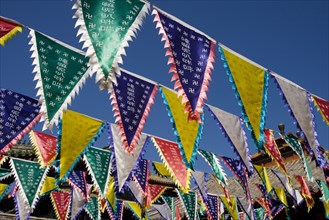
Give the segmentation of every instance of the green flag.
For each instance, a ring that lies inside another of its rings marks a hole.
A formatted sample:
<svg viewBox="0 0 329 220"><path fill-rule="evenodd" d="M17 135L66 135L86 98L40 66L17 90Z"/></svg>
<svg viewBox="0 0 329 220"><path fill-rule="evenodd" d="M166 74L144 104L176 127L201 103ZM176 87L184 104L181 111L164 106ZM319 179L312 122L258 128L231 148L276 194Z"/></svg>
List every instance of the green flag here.
<svg viewBox="0 0 329 220"><path fill-rule="evenodd" d="M197 212L197 198L196 193L191 191L191 192L183 194L182 193L181 191L177 190L180 198L184 205L188 219L194 220L195 218L196 220Z"/></svg>
<svg viewBox="0 0 329 220"><path fill-rule="evenodd" d="M85 210L89 216L92 220L99 220L101 216L100 210L98 205L98 201L97 197L90 197L89 201L85 206Z"/></svg>

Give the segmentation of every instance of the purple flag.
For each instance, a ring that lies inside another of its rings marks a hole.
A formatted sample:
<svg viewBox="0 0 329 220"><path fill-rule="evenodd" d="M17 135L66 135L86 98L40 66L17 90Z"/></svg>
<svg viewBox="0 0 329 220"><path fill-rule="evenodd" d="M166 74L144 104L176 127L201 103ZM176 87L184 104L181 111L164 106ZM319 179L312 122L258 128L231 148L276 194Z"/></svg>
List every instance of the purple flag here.
<svg viewBox="0 0 329 220"><path fill-rule="evenodd" d="M89 199L89 198L86 181L85 176L85 172L77 170L73 170L70 175L68 179L70 185L78 189L80 193L84 196L85 200L88 201Z"/></svg>
<svg viewBox="0 0 329 220"><path fill-rule="evenodd" d="M207 209L208 213L210 216L211 220L217 220L218 218L219 207L218 198L216 195L208 194L207 195L207 200L205 202Z"/></svg>
<svg viewBox="0 0 329 220"><path fill-rule="evenodd" d="M138 163L135 171L133 175L133 178L137 186L141 192L142 193L145 195L147 193L147 189L149 173L149 166L150 162L149 160L141 159L140 159Z"/></svg>

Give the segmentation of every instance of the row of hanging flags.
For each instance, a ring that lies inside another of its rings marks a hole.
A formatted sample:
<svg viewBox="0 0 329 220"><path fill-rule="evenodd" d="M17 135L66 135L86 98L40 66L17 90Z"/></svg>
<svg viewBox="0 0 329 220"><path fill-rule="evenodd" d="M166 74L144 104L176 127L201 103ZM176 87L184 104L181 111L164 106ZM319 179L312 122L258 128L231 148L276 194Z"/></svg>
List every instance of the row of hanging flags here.
<svg viewBox="0 0 329 220"><path fill-rule="evenodd" d="M191 172L198 153L209 163L221 185L226 186L226 177L215 154L198 149L203 127L204 105L208 109L224 133L237 156L238 160L220 157L238 178L238 182L245 191L247 202L252 200L246 179L254 172L242 124L246 124L251 131L257 147L266 151L284 173L288 175L271 130L265 129L267 91L269 76L273 77L299 129L303 132L308 144L308 150L316 159L318 165L324 169L328 165L319 149L310 102L313 101L324 119L328 123L329 103L279 75L253 62L212 39L203 33L171 15L153 6L154 20L167 50L169 68L176 92L150 80L129 72L119 67L122 62L121 55L125 54L125 48L135 35L149 9L149 4L141 1L122 1L113 3L83 0L75 3L78 32L88 52L77 49L30 28L30 42L39 101L3 88L1 89L0 154L2 161L5 152L31 130L32 126L40 120L44 121L44 129L51 129L54 124L60 128L58 138L34 131L29 134L36 150L41 167L45 169L55 163L59 176L57 183L65 181L74 173L74 168L82 156L99 192L102 196L106 195L109 179L115 185L119 192L126 187L127 180L134 179L145 196L154 191L145 187L147 180L140 184L137 177L132 175L132 171L142 156L144 147L151 138L164 162L164 169L184 194L189 191L190 175L200 176ZM95 72L101 87L109 90L111 103L113 107L116 125L112 125L66 109L87 80ZM242 118L204 103L212 71L216 47L220 54L242 110ZM160 91L176 136L176 143L141 133L158 89ZM2 44L25 26L0 16L1 33L0 38ZM105 127L109 127L111 145L113 149L109 152L98 153L92 146ZM311 171L299 142L285 136L286 141L303 161L308 179L312 178ZM110 170L110 160L113 156L113 178L101 176ZM91 162L95 156L103 159L102 163ZM227 195L228 203L233 211L234 203ZM33 209L35 201L30 199L29 206ZM152 202L152 196L146 202L149 206ZM308 196L308 190L304 189L303 195ZM208 196L202 192L205 202ZM85 190L84 195L88 201L88 194ZM265 207L269 216L271 209ZM302 178L296 178L303 185ZM100 5L103 10L96 10ZM138 164L145 169L146 165ZM160 193L164 189L156 189ZM20 191L24 191L20 185Z"/></svg>

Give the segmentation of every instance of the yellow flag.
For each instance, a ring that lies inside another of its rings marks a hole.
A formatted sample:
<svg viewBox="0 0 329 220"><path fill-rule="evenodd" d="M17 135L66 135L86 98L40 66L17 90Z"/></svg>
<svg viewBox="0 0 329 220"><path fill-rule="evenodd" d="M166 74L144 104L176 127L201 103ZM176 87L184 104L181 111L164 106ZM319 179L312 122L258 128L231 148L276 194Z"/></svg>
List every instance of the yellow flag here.
<svg viewBox="0 0 329 220"><path fill-rule="evenodd" d="M286 196L285 192L283 188L274 188L274 189L276 193L276 194L282 203L287 207L288 207L287 197Z"/></svg>
<svg viewBox="0 0 329 220"><path fill-rule="evenodd" d="M43 194L48 192L56 188L57 187L56 184L56 180L55 178L46 176L45 180L42 186L40 193L40 195L44 195Z"/></svg>
<svg viewBox="0 0 329 220"><path fill-rule="evenodd" d="M68 175L68 172L72 170L74 166L79 160L81 155L88 146L94 143L91 143L96 135L97 135L103 124L103 122L82 114L68 110L64 112L62 122L62 136L60 142L60 179L62 179Z"/></svg>
<svg viewBox="0 0 329 220"><path fill-rule="evenodd" d="M154 167L156 171L157 172L161 175L166 177L170 177L171 175L169 171L166 167L165 164L157 162L153 162Z"/></svg>
<svg viewBox="0 0 329 220"><path fill-rule="evenodd" d="M264 127L265 115L266 108L265 103L266 99L267 85L268 78L263 68L261 68L241 58L227 49L221 48L227 62L229 71L230 71L232 77L244 109L245 110L244 114L248 117L249 121L248 125L250 125L257 141L260 141L262 131Z"/></svg>
<svg viewBox="0 0 329 220"><path fill-rule="evenodd" d="M116 206L115 205L115 182L113 176L110 176L109 179L106 195L105 195L107 200L108 200L113 210L115 210Z"/></svg>
<svg viewBox="0 0 329 220"><path fill-rule="evenodd" d="M224 205L227 209L234 220L238 220L239 218L237 206L236 197L231 196L229 200L224 196L219 196Z"/></svg>
<svg viewBox="0 0 329 220"><path fill-rule="evenodd" d="M328 218L329 216L329 201L326 202L323 198L322 201L324 206L326 218Z"/></svg>
<svg viewBox="0 0 329 220"><path fill-rule="evenodd" d="M142 219L142 210L140 206L135 202L127 202L125 203L138 218L138 219ZM144 219L148 219L146 215L145 215Z"/></svg>
<svg viewBox="0 0 329 220"><path fill-rule="evenodd" d="M162 87L162 90L169 108L169 113L173 119L174 127L175 131L177 132L177 136L178 142L182 147L185 154L183 158L185 157L187 161L187 166L194 162L195 158L197 154L197 147L199 143L200 135L202 129L198 127L204 125L200 124L195 120L188 120L188 113L184 113L185 105L182 105L182 97L177 98L177 94L169 89Z"/></svg>
<svg viewBox="0 0 329 220"><path fill-rule="evenodd" d="M6 184L0 183L0 197L2 195L8 185Z"/></svg>
<svg viewBox="0 0 329 220"><path fill-rule="evenodd" d="M273 189L273 188L270 182L267 174L267 170L266 167L258 165L254 165L255 168L263 182L266 188L266 191L269 192Z"/></svg>

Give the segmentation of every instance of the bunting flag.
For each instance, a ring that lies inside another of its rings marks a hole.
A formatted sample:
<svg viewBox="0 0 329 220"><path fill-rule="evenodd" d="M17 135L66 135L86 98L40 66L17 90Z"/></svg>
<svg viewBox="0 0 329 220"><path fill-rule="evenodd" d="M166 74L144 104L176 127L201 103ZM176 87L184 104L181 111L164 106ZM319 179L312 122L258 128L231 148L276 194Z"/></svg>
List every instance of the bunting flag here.
<svg viewBox="0 0 329 220"><path fill-rule="evenodd" d="M255 184L255 185L260 192L261 192L262 196L260 196L266 198L267 197L267 193L265 185L261 184Z"/></svg>
<svg viewBox="0 0 329 220"><path fill-rule="evenodd" d="M211 80L210 74L213 69L213 63L215 60L215 50L216 42L205 34L181 21L173 16L166 13L158 8L154 8L153 13L155 16L156 28L159 28L159 34L162 35L162 41L165 41L166 56L169 56L168 64L171 64L169 72L174 72L171 81L175 81L174 89L178 91L178 96L184 97L180 101L185 107L185 112L188 112L188 119L190 120L194 119L201 123L203 121L200 116L203 112L204 99L208 99L206 93L208 90L209 81Z"/></svg>
<svg viewBox="0 0 329 220"><path fill-rule="evenodd" d="M329 127L329 102L316 96L312 94L311 97L311 98L313 101L315 106L316 106L318 110L321 114L323 121L325 121Z"/></svg>
<svg viewBox="0 0 329 220"><path fill-rule="evenodd" d="M66 220L68 217L70 209L69 210L71 199L71 197L69 192L59 191L53 191L55 192L51 192L50 196L56 215L57 219L62 220Z"/></svg>
<svg viewBox="0 0 329 220"><path fill-rule="evenodd" d="M267 193L269 193L273 188L270 182L267 174L267 170L266 167L258 165L255 165L254 163L254 167L257 172L259 176L262 180L266 188Z"/></svg>
<svg viewBox="0 0 329 220"><path fill-rule="evenodd" d="M27 96L6 89L2 88L0 90L0 107L1 111L0 116L0 160L2 155L8 151L11 147L11 146L16 144L23 136L31 130L34 125L38 122L41 117L41 114L39 114L40 108L38 101Z"/></svg>
<svg viewBox="0 0 329 220"><path fill-rule="evenodd" d="M226 185L227 178L226 180L226 174L223 169L219 162L219 160L216 156L216 155L210 152L209 152L199 149L198 152L205 160L209 165L211 167L217 178L223 185Z"/></svg>
<svg viewBox="0 0 329 220"><path fill-rule="evenodd" d="M9 185L2 183L0 183L0 203L2 199L6 194L8 190L9 186Z"/></svg>
<svg viewBox="0 0 329 220"><path fill-rule="evenodd" d="M109 92L111 93L110 97L114 112L115 120L118 124L120 128L120 136L126 150L130 152L133 150L138 142L145 123L151 108L154 103L155 96L157 92L158 88L154 83L149 81L144 78L138 77L134 74L122 69L120 69L121 75L117 77L117 85L113 84L113 89Z"/></svg>
<svg viewBox="0 0 329 220"><path fill-rule="evenodd" d="M328 220L329 216L329 201L326 201L322 200L324 207L325 212L325 216Z"/></svg>
<svg viewBox="0 0 329 220"><path fill-rule="evenodd" d="M29 161L15 158L11 158L10 163L10 167L14 175L20 189L23 194L24 200L26 200L33 211L37 202L39 196L38 196L49 168L44 168L40 169L38 163L36 162Z"/></svg>
<svg viewBox="0 0 329 220"><path fill-rule="evenodd" d="M169 177L171 176L170 173L166 167L164 163L161 163L153 161L152 164L155 171L158 175L165 177Z"/></svg>
<svg viewBox="0 0 329 220"><path fill-rule="evenodd" d="M86 153L84 157L84 160L86 164L88 172L91 175L93 182L97 187L100 192L103 196L104 197L108 183L109 179L111 166L110 167L111 156L111 152L107 150L104 150L99 148L91 147Z"/></svg>
<svg viewBox="0 0 329 220"><path fill-rule="evenodd" d="M150 174L150 170L149 166L150 160L140 159L137 165L136 170L134 173L133 178L137 186L141 192L142 193L146 196L148 184L148 179Z"/></svg>
<svg viewBox="0 0 329 220"><path fill-rule="evenodd" d="M255 210L255 217L257 220L264 219L265 219L265 210L261 207L256 209Z"/></svg>
<svg viewBox="0 0 329 220"><path fill-rule="evenodd" d="M37 80L36 88L38 88L39 103L42 103L41 112L43 112L42 118L45 122L43 127L43 131L47 128L52 129L53 124L58 124L58 119L62 117L63 111L67 109L67 106L71 104L72 99L77 95L87 79L93 73L87 68L88 61L85 57L85 52L76 49L64 43L31 29L30 34L31 40L29 44L31 45L32 57L34 60L32 65L36 65L33 71L36 74L34 80Z"/></svg>
<svg viewBox="0 0 329 220"><path fill-rule="evenodd" d="M3 47L4 46L6 42L17 34L17 32L22 32L22 25L15 21L4 17L0 16L0 43Z"/></svg>
<svg viewBox="0 0 329 220"><path fill-rule="evenodd" d="M183 161L188 167L192 167L196 159L199 142L201 138L203 127L203 123L199 124L196 120L188 120L188 114L184 113L184 107L181 103L182 97L177 98L176 93L164 87L160 87L160 90L171 122L172 122L174 133L182 155L183 155ZM202 123L204 119L204 114L200 114L201 117Z"/></svg>
<svg viewBox="0 0 329 220"><path fill-rule="evenodd" d="M271 220L272 218L272 214L270 204L266 198L256 198L256 200L261 206L264 209L265 213L265 215L266 213Z"/></svg>
<svg viewBox="0 0 329 220"><path fill-rule="evenodd" d="M191 191L187 193L183 194L178 190L177 190L179 198L180 198L182 202L185 209L185 212L188 220L196 220L197 218L197 196L195 192Z"/></svg>
<svg viewBox="0 0 329 220"><path fill-rule="evenodd" d="M222 156L220 157L222 160L227 166L238 178L237 178L241 185L242 185L245 192L248 200L251 202L252 200L248 184L248 177L247 175L245 166L242 164L240 160L237 160L230 158Z"/></svg>
<svg viewBox="0 0 329 220"><path fill-rule="evenodd" d="M295 152L303 161L304 168L306 172L308 180L311 181L315 180L314 179L313 176L312 171L306 157L305 157L303 149L300 143L297 139L290 137L286 135L281 136L285 141Z"/></svg>
<svg viewBox="0 0 329 220"><path fill-rule="evenodd" d="M218 197L216 195L208 194L207 195L207 200L205 200L205 202L207 209L209 217L210 220L218 220L219 205L218 201Z"/></svg>
<svg viewBox="0 0 329 220"><path fill-rule="evenodd" d="M57 142L56 137L48 134L31 130L29 134L30 139L32 143L36 156L37 154L38 161L41 167L45 167L49 165L56 159L57 153L56 154L57 148Z"/></svg>
<svg viewBox="0 0 329 220"><path fill-rule="evenodd" d="M182 157L177 143L156 137L152 137L152 140L157 149L158 152L167 169L168 169L175 183L179 188L185 192L188 192L190 183L190 177L191 173L189 168L187 168L183 162Z"/></svg>
<svg viewBox="0 0 329 220"><path fill-rule="evenodd" d="M59 168L60 180L65 180L70 173L73 169L76 164L80 159L80 155L82 155L89 147L93 145L96 140L99 136L105 126L102 121L98 120L82 114L70 110L66 110L63 115L61 126L59 130L59 141L58 143L60 147L60 166Z"/></svg>
<svg viewBox="0 0 329 220"><path fill-rule="evenodd" d="M71 213L70 215L72 220L75 220L83 210L85 203L86 202L84 196L80 193L78 188L74 187L72 187L71 194Z"/></svg>
<svg viewBox="0 0 329 220"><path fill-rule="evenodd" d="M116 199L115 194L115 184L114 177L112 176L110 176L109 179L106 194L105 192L105 197L109 203L111 208L111 209L115 211L116 207L115 206Z"/></svg>
<svg viewBox="0 0 329 220"><path fill-rule="evenodd" d="M101 88L109 87L110 81L113 81L116 85L116 75L120 75L119 64L123 64L122 55L126 55L125 48L129 46L128 42L132 40L136 35L149 8L149 4L143 1L138 0L109 2L105 0L98 1L86 0L77 0L73 7L76 11L73 17L77 19L76 26L80 26L77 35L81 35L80 41L84 41L83 48L87 48L87 52L86 54L89 58L89 64L91 67L93 72L97 72L96 77L97 82L102 79Z"/></svg>
<svg viewBox="0 0 329 220"><path fill-rule="evenodd" d="M253 204L254 203L250 203L246 197L242 197L242 198L237 197L237 201L240 206L245 214L247 215L250 220L254 220L255 218L255 212Z"/></svg>
<svg viewBox="0 0 329 220"><path fill-rule="evenodd" d="M191 172L197 186L202 197L204 201L207 201L207 192L206 183L207 185L206 178L206 173L198 171L193 171Z"/></svg>
<svg viewBox="0 0 329 220"><path fill-rule="evenodd" d="M265 126L266 118L267 99L268 81L268 74L263 67L256 64L244 57L227 48L222 45L219 45L219 51L228 75L233 88L235 91L239 104L242 108L242 112L245 122L252 132L252 136L256 143L257 149L262 149L262 144L264 139L263 130Z"/></svg>
<svg viewBox="0 0 329 220"><path fill-rule="evenodd" d="M274 206L271 211L271 214L272 218L275 218L281 211L285 209L285 206L281 204L280 205Z"/></svg>
<svg viewBox="0 0 329 220"><path fill-rule="evenodd" d="M264 143L265 150L270 157L284 173L288 176L289 176L286 169L284 164L283 159L280 152L273 135L273 131L268 129L264 129L265 141L265 145Z"/></svg>
<svg viewBox="0 0 329 220"><path fill-rule="evenodd" d="M224 111L218 108L211 106L207 104L207 106L211 114L228 140L232 148L237 155L244 164L247 170L249 175L253 175L253 168L249 152L246 135L242 127L242 123L239 117L230 113Z"/></svg>
<svg viewBox="0 0 329 220"><path fill-rule="evenodd" d="M282 203L283 205L284 203L285 207L289 207L288 206L287 198L285 192L283 188L274 188L274 190L277 196Z"/></svg>
<svg viewBox="0 0 329 220"><path fill-rule="evenodd" d="M165 204L153 204L152 207L153 208L158 211L158 212L162 218L163 219L168 219L168 220L172 219L170 215L170 211L169 213L168 209Z"/></svg>
<svg viewBox="0 0 329 220"><path fill-rule="evenodd" d="M39 196L43 196L47 194L56 189L57 189L56 180L56 179L52 177L46 176L44 182L42 186L39 194L41 195Z"/></svg>
<svg viewBox="0 0 329 220"><path fill-rule="evenodd" d="M149 184L148 186L148 190L147 194L145 207L147 208L157 200L163 193L168 187L160 185L153 184Z"/></svg>
<svg viewBox="0 0 329 220"><path fill-rule="evenodd" d="M135 217L137 217L138 220L142 220L143 219L142 216L142 210L140 206L135 202L125 202L125 206L126 206L131 210Z"/></svg>
<svg viewBox="0 0 329 220"><path fill-rule="evenodd" d="M322 194L322 199L324 202L328 202L329 200L329 189L326 183L326 181L320 180L317 179L316 181L317 183L320 187Z"/></svg>
<svg viewBox="0 0 329 220"><path fill-rule="evenodd" d="M144 194L142 194L142 193L139 189L134 181L129 181L126 188L125 186L124 188L124 192L122 193L127 193L132 195L135 202L137 202L141 207L145 206L145 202L146 198ZM149 190L149 187L145 190L147 190L147 194Z"/></svg>
<svg viewBox="0 0 329 220"><path fill-rule="evenodd" d="M170 219L175 220L175 198L170 196L162 196L163 199L169 208L170 209L171 217Z"/></svg>
<svg viewBox="0 0 329 220"><path fill-rule="evenodd" d="M89 199L89 196L87 187L86 176L85 172L78 170L73 170L68 178L68 181L71 186L78 189L78 191L82 194L86 201L90 200Z"/></svg>
<svg viewBox="0 0 329 220"><path fill-rule="evenodd" d="M304 198L305 199L308 210L308 213L312 207L313 207L315 203L310 191L307 184L302 176L296 175L295 174L295 178L300 185L302 193L302 195Z"/></svg>
<svg viewBox="0 0 329 220"><path fill-rule="evenodd" d="M123 210L124 202L119 200L116 200L115 206L115 210L113 213L110 207L109 209L109 206L106 206L106 208L110 216L111 220L124 219L122 218L123 216Z"/></svg>
<svg viewBox="0 0 329 220"><path fill-rule="evenodd" d="M219 197L226 208L231 216L234 220L238 220L239 219L238 217L238 213L237 202L236 197L231 196L228 200L225 196L219 196Z"/></svg>
<svg viewBox="0 0 329 220"><path fill-rule="evenodd" d="M91 196L89 200L86 204L84 208L88 215L92 220L99 220L101 219L101 215L100 210L98 205L98 201L97 197Z"/></svg>
<svg viewBox="0 0 329 220"><path fill-rule="evenodd" d="M4 180L11 176L12 174L10 171L10 169L3 168L0 168L0 181ZM0 166L1 167L1 163Z"/></svg>
<svg viewBox="0 0 329 220"><path fill-rule="evenodd" d="M302 131L306 139L309 146L312 150L316 158L318 164L322 168L327 165L324 157L319 150L319 144L316 136L314 117L311 111L311 107L309 101L309 96L307 93L307 91L296 84L276 74L272 73L276 80L279 89L282 93L283 97L285 103L287 103L289 107L289 111L294 119L297 123L297 127Z"/></svg>
<svg viewBox="0 0 329 220"><path fill-rule="evenodd" d="M175 206L176 219L179 220L181 219L180 211L178 206Z"/></svg>
<svg viewBox="0 0 329 220"><path fill-rule="evenodd" d="M19 192L14 195L15 208L16 214L16 219L21 220L25 220L29 219L30 216L32 211L29 205L28 201L25 200L23 194Z"/></svg>
<svg viewBox="0 0 329 220"><path fill-rule="evenodd" d="M119 126L114 124L109 124L110 128L110 137L112 137L110 141L110 145L113 150L114 157L113 162L113 168L115 175L116 188L117 186L119 193L128 179L129 180L131 176L137 165L137 163L142 157L144 153L145 146L149 143L149 137L143 134L142 133L138 143L135 147L132 153L127 152L122 146L122 144L119 132L120 130Z"/></svg>

